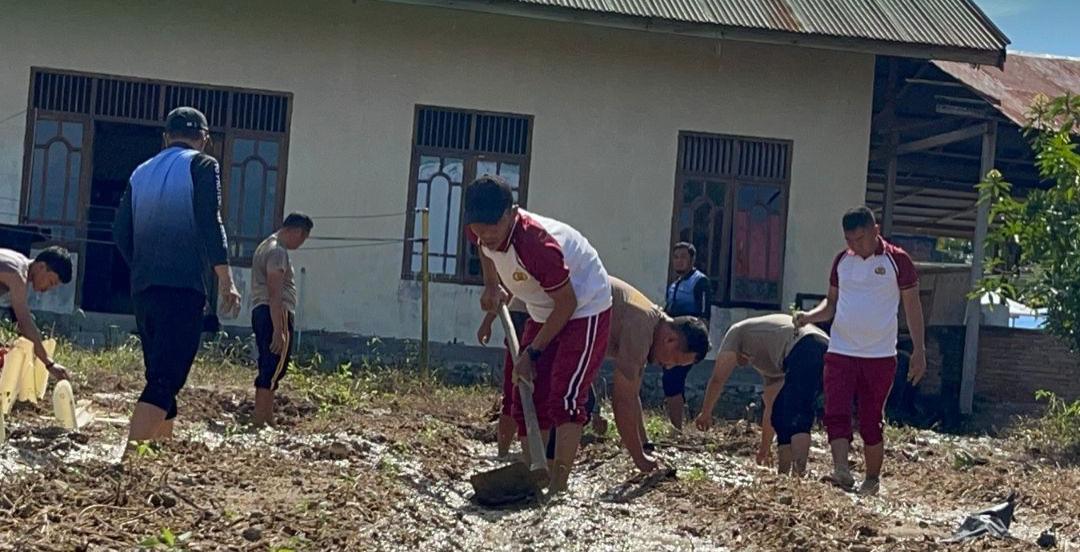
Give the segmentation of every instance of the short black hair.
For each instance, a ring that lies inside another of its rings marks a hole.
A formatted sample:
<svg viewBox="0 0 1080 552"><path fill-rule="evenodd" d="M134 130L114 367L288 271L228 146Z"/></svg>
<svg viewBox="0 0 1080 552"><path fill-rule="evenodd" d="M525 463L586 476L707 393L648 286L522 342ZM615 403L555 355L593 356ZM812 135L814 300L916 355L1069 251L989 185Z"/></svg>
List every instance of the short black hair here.
<svg viewBox="0 0 1080 552"><path fill-rule="evenodd" d="M695 353L695 363L703 360L711 348L711 342L708 327L702 319L691 316L681 316L673 319L672 324L677 333L682 337L685 351Z"/></svg>
<svg viewBox="0 0 1080 552"><path fill-rule="evenodd" d="M314 227L314 223L311 217L303 213L297 212L291 212L284 220L282 226L284 228L298 228L310 233Z"/></svg>
<svg viewBox="0 0 1080 552"><path fill-rule="evenodd" d="M851 209L846 212L842 219L842 225L844 232L849 232L861 228L870 228L876 225L876 219L872 210L868 207L864 206L860 206Z"/></svg>
<svg viewBox="0 0 1080 552"><path fill-rule="evenodd" d="M167 141L177 140L177 139L189 141L194 141L202 139L205 131L197 129L177 129L175 130L166 130L164 134Z"/></svg>
<svg viewBox="0 0 1080 552"><path fill-rule="evenodd" d="M696 247L692 243L684 241L680 241L673 246L672 252L682 249L686 250L692 258L696 258Z"/></svg>
<svg viewBox="0 0 1080 552"><path fill-rule="evenodd" d="M497 175L483 175L472 182L465 191L464 206L465 211L464 224L495 224L501 219L505 212L514 205L513 193L507 179Z"/></svg>
<svg viewBox="0 0 1080 552"><path fill-rule="evenodd" d="M70 254L65 248L58 246L52 246L43 250L36 256L35 261L42 263L52 272L56 274L62 284L67 284L71 282L73 273L73 267Z"/></svg>

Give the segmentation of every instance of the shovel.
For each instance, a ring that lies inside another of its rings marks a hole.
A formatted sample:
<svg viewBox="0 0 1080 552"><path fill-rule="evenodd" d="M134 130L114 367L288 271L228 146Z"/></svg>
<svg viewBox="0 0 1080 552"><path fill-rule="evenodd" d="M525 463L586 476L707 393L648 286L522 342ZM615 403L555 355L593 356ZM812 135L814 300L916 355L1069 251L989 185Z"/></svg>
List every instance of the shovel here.
<svg viewBox="0 0 1080 552"><path fill-rule="evenodd" d="M470 480L474 490L474 497L481 505L494 506L518 501L541 492L550 480L547 468L546 449L540 431L533 399L533 385L531 381L519 380L517 384L525 421L529 454L528 463L517 462L489 471L473 475ZM506 335L512 359L517 359L519 352L519 345L516 333L506 305L500 305L498 314Z"/></svg>

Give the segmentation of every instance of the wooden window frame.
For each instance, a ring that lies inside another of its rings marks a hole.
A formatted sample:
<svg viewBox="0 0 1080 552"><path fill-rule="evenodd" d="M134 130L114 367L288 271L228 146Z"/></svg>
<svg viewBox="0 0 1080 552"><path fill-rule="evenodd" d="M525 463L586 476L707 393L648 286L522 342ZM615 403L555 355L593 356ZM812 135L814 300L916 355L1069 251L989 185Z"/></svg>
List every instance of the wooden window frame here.
<svg viewBox="0 0 1080 552"><path fill-rule="evenodd" d="M233 162L233 147L236 139L249 139L261 141L276 141L280 142L279 160L277 166L278 173L275 191L276 203L274 207L274 227L280 227L284 218L284 212L286 185L286 176L288 165L288 135L248 130L230 130L225 133L225 143L222 148L222 160L218 161L221 169L221 210L223 223L227 223L228 212L230 208L231 176ZM230 246L229 257L231 266L250 268L252 261L252 255L244 256L234 255L234 251L239 251L239 242L234 243L230 239ZM291 119L291 101L289 108Z"/></svg>
<svg viewBox="0 0 1080 552"><path fill-rule="evenodd" d="M92 178L95 122L106 122L132 124L163 128L168 87L190 88L211 93L223 93L225 105L220 117L222 125L216 119L210 121L210 133L224 136L219 164L222 168L221 175L223 221L227 221L228 205L229 173L226 169L232 165L231 150L233 137L280 140L279 164L274 219L275 228L283 221L293 107L295 103L293 93L289 92L154 79L121 75L32 66L29 77L20 200L18 214L20 223L33 223L28 216L30 183L33 157L35 122L40 118L82 122L86 128L82 150L79 200L76 209L76 240L47 240L47 245L64 245L79 255L79 274L83 273L85 257L85 242L88 232L86 212L90 204L90 182ZM97 94L100 81L104 81L161 86L154 108L155 118L111 116L97 113ZM85 112L47 110L34 107L37 79L39 75L59 75L88 78L90 90ZM286 101L282 132L252 130L234 126L233 97L238 94L257 95ZM240 267L251 267L251 256L234 257L230 250L230 265ZM76 290L76 304L81 304L81 283Z"/></svg>
<svg viewBox="0 0 1080 552"><path fill-rule="evenodd" d="M92 177L93 147L94 134L93 129L94 121L90 116L83 114L37 109L32 107L34 88L34 81L31 77L24 141L24 150L20 202L17 211L19 224L38 226L43 231L55 226L65 226L70 222L74 222L74 239L53 236L50 229L48 238L39 244L38 248L61 246L76 254L77 258L76 276L80 278L84 274L86 261L85 246L89 231L86 213L90 200L90 189L89 182ZM84 133L82 144L79 149L81 154L80 167L79 188L74 221L47 221L39 220L29 215L33 156L35 146L34 142L36 122L41 119L52 120L58 123L69 122L83 123ZM82 298L82 285L77 283L75 291L74 304L80 306Z"/></svg>
<svg viewBox="0 0 1080 552"><path fill-rule="evenodd" d="M684 186L687 181L711 182L724 185L723 227L720 232L720 265L718 274L709 276L714 286L713 307L726 308L779 309L783 300L783 281L786 262L787 228L789 205L792 160L794 156L794 142L790 140L710 133L687 131L680 131L678 135L673 208L671 222L672 245L680 240L679 216L683 201ZM734 222L739 189L745 185L777 186L781 191L780 207L781 227L780 279L778 283L777 302L739 301L731 299L732 272L735 262L733 240ZM737 143L756 143L779 144L788 149L783 178L739 175L741 147L734 147L730 162L722 165L730 167L729 171L716 172L683 170L682 161L685 154L685 139L696 137L709 139L730 140ZM668 282L674 281L675 275L669 263ZM717 232L713 229L714 238Z"/></svg>
<svg viewBox="0 0 1080 552"><path fill-rule="evenodd" d="M457 108L423 104L416 104L413 115L410 164L404 234L406 241L403 248L401 278L405 280L416 280L420 276L411 270L413 249L412 234L416 222L417 180L419 173L421 156L453 157L462 159L462 216L464 212L464 188L477 177L476 170L479 161L492 161L502 163L513 163L520 166L518 189L518 206L527 206L534 119L533 115ZM473 114L469 135L469 145L467 149L444 148L418 145L418 123L420 114L423 109L430 109ZM526 138L525 153L521 155L483 152L473 149L477 115L509 117L527 120L529 128ZM430 274L430 281L435 282L468 285L483 285L482 274L472 275L468 274L469 247L462 228L457 239L457 274Z"/></svg>

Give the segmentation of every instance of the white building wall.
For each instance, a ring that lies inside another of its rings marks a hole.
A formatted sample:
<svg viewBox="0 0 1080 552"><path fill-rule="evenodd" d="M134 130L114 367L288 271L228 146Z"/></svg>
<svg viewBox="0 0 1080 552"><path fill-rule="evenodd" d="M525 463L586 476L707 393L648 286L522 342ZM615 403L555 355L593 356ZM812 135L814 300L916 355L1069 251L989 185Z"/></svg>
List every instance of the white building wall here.
<svg viewBox="0 0 1080 552"><path fill-rule="evenodd" d="M423 104L528 114L535 116L528 208L577 226L596 246L609 269L660 301L666 280L678 131L683 130L789 139L794 142L784 281L785 304L798 292L824 293L830 261L842 243L838 220L845 209L864 200L874 56L788 47L746 44L364 1L106 2L43 1L6 3L0 23L0 213L0 221L12 222L19 198L30 66L35 66L294 92L286 209L324 215L398 212L406 209L414 107ZM306 268L303 327L397 337L419 336L419 286L400 278L402 250L396 246L294 253L295 264ZM433 340L474 342L480 289L439 283L432 286ZM319 222L317 232L334 235L403 236L404 219Z"/></svg>

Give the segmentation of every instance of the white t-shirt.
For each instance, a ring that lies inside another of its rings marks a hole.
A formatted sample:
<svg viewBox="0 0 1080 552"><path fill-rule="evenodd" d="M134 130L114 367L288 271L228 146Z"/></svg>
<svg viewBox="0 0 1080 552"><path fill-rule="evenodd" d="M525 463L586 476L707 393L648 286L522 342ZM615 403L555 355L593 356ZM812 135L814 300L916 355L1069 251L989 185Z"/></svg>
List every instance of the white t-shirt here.
<svg viewBox="0 0 1080 552"><path fill-rule="evenodd" d="M587 318L608 310L612 304L612 294L608 275L597 253L585 237L567 224L520 209L504 245L496 250L480 244L481 253L493 262L503 284L512 295L524 302L531 318L540 323L545 322L555 306L549 293L565 285L571 285L577 300L577 307L571 319ZM476 237L469 232L469 238L476 243Z"/></svg>
<svg viewBox="0 0 1080 552"><path fill-rule="evenodd" d="M898 312L901 291L918 287L918 275L910 256L902 249L880 238L876 253L865 259L848 250L842 252L834 259L829 284L838 288L839 292L834 320L831 327L829 352L859 358L883 358L897 356Z"/></svg>

